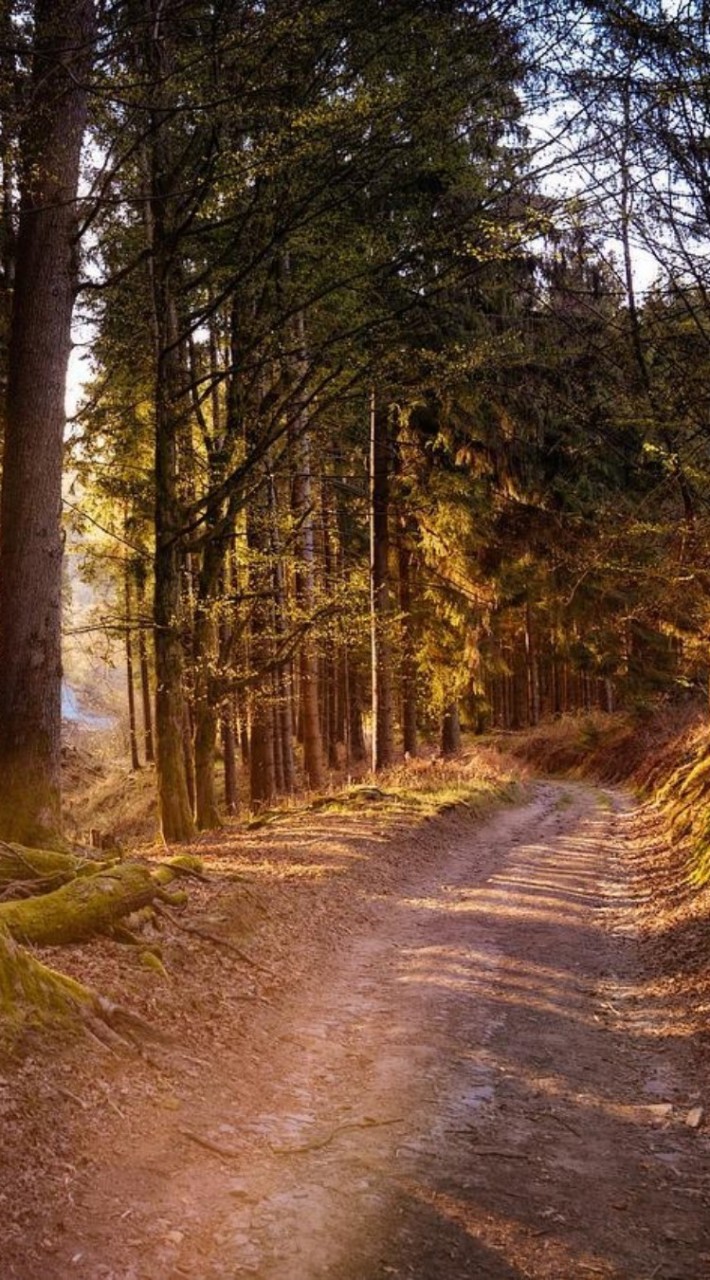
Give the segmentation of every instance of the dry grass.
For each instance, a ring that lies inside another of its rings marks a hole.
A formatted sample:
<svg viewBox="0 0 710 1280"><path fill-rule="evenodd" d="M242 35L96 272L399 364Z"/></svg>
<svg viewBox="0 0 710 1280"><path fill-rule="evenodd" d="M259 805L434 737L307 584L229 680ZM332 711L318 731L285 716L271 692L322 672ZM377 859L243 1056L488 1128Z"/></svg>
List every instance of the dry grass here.
<svg viewBox="0 0 710 1280"><path fill-rule="evenodd" d="M355 780L333 774L328 788L318 793L301 792L281 799L275 807L252 814L245 808L227 826L255 830L281 824L298 815L324 812L377 817L381 821L430 816L460 804L481 813L497 802L516 799L522 764L496 747L476 744L452 760L430 755L402 762L380 775L364 773ZM67 835L78 843L87 843L92 827L127 848L154 843L159 836L154 769L147 766L134 773L125 765L74 746L64 756L65 820Z"/></svg>
<svg viewBox="0 0 710 1280"><path fill-rule="evenodd" d="M608 783L628 783L645 793L653 790L672 772L681 756L691 758L698 754L697 737L702 735L706 720L703 710L694 703L677 707L660 707L644 715L621 712L613 714L596 711L578 715L566 715L542 723L534 729L514 734L498 735L492 740L517 760L521 758L541 773L577 777L588 777Z"/></svg>

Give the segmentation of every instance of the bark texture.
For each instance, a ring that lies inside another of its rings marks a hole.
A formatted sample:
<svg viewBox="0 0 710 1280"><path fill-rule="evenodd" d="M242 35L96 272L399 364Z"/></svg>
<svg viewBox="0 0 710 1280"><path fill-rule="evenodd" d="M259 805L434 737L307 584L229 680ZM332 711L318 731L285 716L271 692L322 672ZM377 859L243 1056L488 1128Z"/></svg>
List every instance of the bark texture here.
<svg viewBox="0 0 710 1280"><path fill-rule="evenodd" d="M0 527L0 830L5 836L38 843L58 830L60 822L61 633L61 494L66 376L76 278L76 198L94 33L94 0L37 0L30 99L21 144L21 199L14 298L11 323Z"/></svg>
<svg viewBox="0 0 710 1280"><path fill-rule="evenodd" d="M152 88L150 119L151 143L148 154L150 197L146 214L146 227L151 259L156 372L155 379L155 521L154 602L156 693L155 718L157 779L162 831L166 840L190 840L195 831L183 744L186 721L182 627L183 604L181 591L183 514L180 493L179 450L187 412L180 350L174 229L175 174L169 139L170 114L161 101L170 69L170 54L165 7L156 0L148 0L149 35L146 44L146 64Z"/></svg>

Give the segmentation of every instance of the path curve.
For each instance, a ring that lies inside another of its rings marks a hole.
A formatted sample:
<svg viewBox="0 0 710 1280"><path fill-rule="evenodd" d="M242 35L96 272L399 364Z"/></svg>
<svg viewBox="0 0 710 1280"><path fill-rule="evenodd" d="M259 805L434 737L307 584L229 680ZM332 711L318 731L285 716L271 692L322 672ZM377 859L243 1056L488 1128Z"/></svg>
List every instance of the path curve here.
<svg viewBox="0 0 710 1280"><path fill-rule="evenodd" d="M445 855L405 886L376 900L366 925L358 924L333 971L314 976L295 1005L271 1025L267 1051L245 1057L243 1076L225 1080L216 1061L211 1076L149 1140L127 1142L98 1174L58 1255L43 1270L44 1280L166 1280L186 1276L199 1280L384 1280L389 1277L423 1280L568 1280L589 1275L645 1280L695 1280L710 1273L708 1136L686 1122L698 1101L685 1071L684 1046L657 1021L636 953L622 856L630 805L623 795L579 784L543 783L528 804L501 813L456 841Z"/></svg>

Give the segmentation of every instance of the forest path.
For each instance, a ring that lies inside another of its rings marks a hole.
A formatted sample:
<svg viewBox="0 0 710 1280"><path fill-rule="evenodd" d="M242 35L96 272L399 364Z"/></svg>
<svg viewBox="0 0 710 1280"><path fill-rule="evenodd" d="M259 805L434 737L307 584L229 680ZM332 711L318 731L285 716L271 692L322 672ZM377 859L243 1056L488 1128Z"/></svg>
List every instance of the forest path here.
<svg viewBox="0 0 710 1280"><path fill-rule="evenodd" d="M271 1280L375 1280L410 1276L422 1280L619 1277L629 1280L692 1280L710 1274L709 1136L685 1122L696 1103L682 1039L666 1026L639 963L622 857L630 806L623 795L574 783L542 783L531 801L457 837L443 859L414 875L401 892L381 895L365 927L357 925L337 965L316 975L289 1009L261 1011L265 1026L260 1051L245 1043L243 1069L220 1061L173 1113L106 1156L59 1252L44 1266L43 1276L87 1280L233 1280L248 1276Z"/></svg>

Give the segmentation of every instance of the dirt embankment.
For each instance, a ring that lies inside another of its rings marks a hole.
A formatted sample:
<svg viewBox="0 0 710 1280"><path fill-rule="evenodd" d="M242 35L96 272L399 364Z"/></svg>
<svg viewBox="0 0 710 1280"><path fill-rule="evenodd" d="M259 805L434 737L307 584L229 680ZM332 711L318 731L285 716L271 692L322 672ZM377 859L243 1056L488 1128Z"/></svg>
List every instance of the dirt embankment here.
<svg viewBox="0 0 710 1280"><path fill-rule="evenodd" d="M659 984L643 943L649 888L642 880L654 834L620 795L581 784L542 783L529 802L482 822L464 809L417 824L335 812L305 815L202 845L218 876L193 909L204 929L238 941L254 965L185 933L166 937L167 981L136 968L132 986L141 1008L172 1033L172 1044L152 1047L152 1062L112 1059L102 1050L64 1055L44 1077L32 1057L25 1062L26 1096L42 1082L50 1094L35 1111L36 1159L32 1177L18 1152L19 1179L5 1181L3 1275L14 1280L170 1280L174 1278L292 1280L468 1279L473 1274L497 1280L569 1280L570 1276L601 1275L626 1280L695 1280L710 1267L710 1241L703 1203L708 1190L707 1079L692 1056L692 1028L680 1015L678 993ZM85 979L91 963L126 988L125 956L104 943L74 958Z"/></svg>

